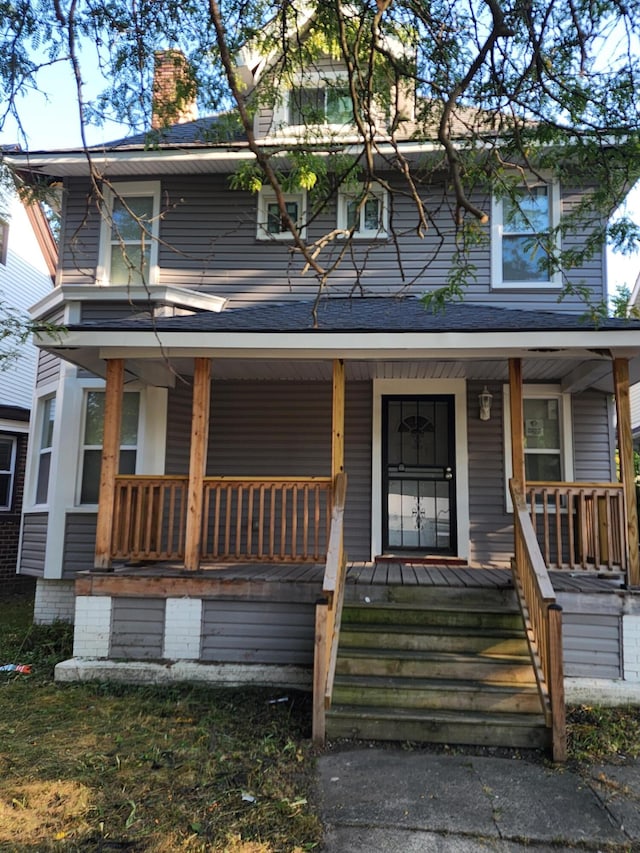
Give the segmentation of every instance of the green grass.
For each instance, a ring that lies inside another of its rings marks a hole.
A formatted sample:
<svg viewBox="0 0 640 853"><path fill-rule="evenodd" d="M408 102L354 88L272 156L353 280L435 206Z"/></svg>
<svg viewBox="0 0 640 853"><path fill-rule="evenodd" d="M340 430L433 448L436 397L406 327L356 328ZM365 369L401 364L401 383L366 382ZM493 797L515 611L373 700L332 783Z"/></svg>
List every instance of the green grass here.
<svg viewBox="0 0 640 853"><path fill-rule="evenodd" d="M591 763L605 761L617 761L627 758L636 758L640 756L640 710L639 706L609 707L582 705L568 709L567 722L569 757L575 761Z"/></svg>
<svg viewBox="0 0 640 853"><path fill-rule="evenodd" d="M70 632L67 625L30 627L30 603L18 597L0 603L0 663L30 663L32 675L0 672L0 851L84 851L126 850L159 853L174 851L223 851L237 853L269 853L311 850L318 845L322 830L310 799L314 755L310 746L310 697L303 693L255 689L211 689L185 686L166 688L89 684L55 685L52 680L53 664L70 654Z"/></svg>

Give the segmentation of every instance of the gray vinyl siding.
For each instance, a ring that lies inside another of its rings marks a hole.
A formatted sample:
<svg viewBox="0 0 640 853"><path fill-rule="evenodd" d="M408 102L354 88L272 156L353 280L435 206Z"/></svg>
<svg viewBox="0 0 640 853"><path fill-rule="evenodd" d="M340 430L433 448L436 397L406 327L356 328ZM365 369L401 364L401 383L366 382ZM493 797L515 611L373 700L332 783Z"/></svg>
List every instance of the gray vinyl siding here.
<svg viewBox="0 0 640 853"><path fill-rule="evenodd" d="M213 382L212 389L210 436L207 470L208 475L266 476L328 476L331 472L331 382ZM345 548L350 559L361 560L370 557L371 425L371 382L347 382L345 412L345 468L349 477L345 518ZM166 474L184 474L188 472L191 411L191 390L181 383L169 393Z"/></svg>
<svg viewBox="0 0 640 853"><path fill-rule="evenodd" d="M37 387L41 387L58 381L60 373L60 358L53 354L40 350L38 356L37 372L36 381Z"/></svg>
<svg viewBox="0 0 640 853"><path fill-rule="evenodd" d="M592 613L579 613L563 612L563 634L564 674L568 677L580 677L614 679L623 677L623 670L621 632L621 619L618 615L610 614L596 615Z"/></svg>
<svg viewBox="0 0 640 853"><path fill-rule="evenodd" d="M205 600L203 606L201 660L208 662L251 663L313 666L315 615L315 606L310 604L245 601L223 601Z"/></svg>
<svg viewBox="0 0 640 853"><path fill-rule="evenodd" d="M111 639L109 657L139 660L162 658L163 648L165 612L166 599L140 598L113 598Z"/></svg>
<svg viewBox="0 0 640 853"><path fill-rule="evenodd" d="M47 536L48 513L35 513L23 515L23 525L22 544L19 563L19 573L40 577L44 576L46 540Z"/></svg>
<svg viewBox="0 0 640 853"><path fill-rule="evenodd" d="M61 285L76 284L80 285L95 284L98 258L101 216L95 202L91 197L90 185L88 181L78 178L65 180L65 201L63 227L60 244L62 250L60 255Z"/></svg>
<svg viewBox="0 0 640 853"><path fill-rule="evenodd" d="M487 384L493 396L490 421L481 421L478 416L478 396L486 383L469 381L467 385L468 426L469 483L470 547L470 560L472 564L504 566L509 564L513 551L513 539L512 516L506 512L506 489L504 455L503 384Z"/></svg>
<svg viewBox="0 0 640 853"><path fill-rule="evenodd" d="M257 240L256 232L257 195L247 192L230 190L227 175L161 176L162 202L166 214L162 218L159 250L160 284L204 290L229 298L232 304L253 304L268 300L283 301L316 297L317 283L312 273L302 275L304 260L291 254L289 241ZM396 193L391 200L395 241L354 241L353 249L330 278L332 295L351 295L354 289L366 295L420 293L446 283L450 262L455 249L455 232L444 182L431 184L425 196L432 222L423 239L417 238L415 209L410 198ZM100 229L99 214L86 203L87 186L77 181L69 181L65 250L62 259L64 283L86 283L95 281ZM484 243L472 249L470 260L475 268L474 278L467 283L466 299L499 306L583 312L585 304L575 296L557 303L558 290L496 291L491 288L489 227ZM583 283L598 301L603 295L603 261L600 255L583 268L569 274L570 281ZM310 241L336 226L336 204L334 200L309 225L307 235ZM330 244L318 259L326 266L338 257L341 243ZM473 193L472 201L484 209L491 209L488 192ZM563 194L568 207L574 202L571 191ZM398 179L389 174L389 182L401 189Z"/></svg>
<svg viewBox="0 0 640 853"><path fill-rule="evenodd" d="M68 579L74 577L77 572L93 569L95 554L95 542L96 536L97 514L93 513L70 513L66 515L65 532L63 578Z"/></svg>
<svg viewBox="0 0 640 853"><path fill-rule="evenodd" d="M576 481L609 482L616 479L614 457L615 445L609 401L609 395L601 392L588 392L572 397L572 407L574 442L574 473Z"/></svg>

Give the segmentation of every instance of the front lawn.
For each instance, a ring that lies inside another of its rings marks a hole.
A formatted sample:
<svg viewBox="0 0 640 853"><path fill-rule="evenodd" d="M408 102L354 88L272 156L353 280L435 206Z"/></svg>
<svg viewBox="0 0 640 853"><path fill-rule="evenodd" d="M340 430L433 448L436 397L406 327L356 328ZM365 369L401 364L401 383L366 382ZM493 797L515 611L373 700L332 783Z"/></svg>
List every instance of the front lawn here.
<svg viewBox="0 0 640 853"><path fill-rule="evenodd" d="M176 851L224 851L228 853L269 853L311 850L319 844L321 827L310 800L313 758L310 743L310 697L302 693L261 689L209 689L198 687L130 687L102 684L54 685L52 675L54 662L70 655L70 631L65 625L30 627L30 602L19 596L0 603L0 664L31 664L32 674L0 671L0 851L131 851L153 853Z"/></svg>

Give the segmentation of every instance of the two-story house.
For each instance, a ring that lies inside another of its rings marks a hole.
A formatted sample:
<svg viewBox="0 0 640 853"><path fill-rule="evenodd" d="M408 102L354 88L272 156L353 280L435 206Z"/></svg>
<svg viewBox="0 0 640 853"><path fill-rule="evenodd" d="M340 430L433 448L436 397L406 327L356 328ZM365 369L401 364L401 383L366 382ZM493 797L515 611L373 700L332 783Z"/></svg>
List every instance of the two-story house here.
<svg viewBox="0 0 640 853"><path fill-rule="evenodd" d="M22 342L20 331L28 316L29 307L52 290L57 260L57 248L41 206L22 201L8 184L2 189L0 207L0 298L5 316L0 348L0 590L5 593L23 589L31 585L32 581L16 574L30 415L38 352L30 340Z"/></svg>
<svg viewBox="0 0 640 853"><path fill-rule="evenodd" d="M441 195L440 221L419 240L408 193L393 194L399 179L392 169L366 190L349 183L317 212L307 188L287 189L283 207L270 188L231 189L230 177L256 160L243 133L224 134L217 118L182 121L149 137L133 137L92 152L93 177L85 151L34 152L14 164L64 186L62 246L56 290L36 304L33 315L65 325L64 338L41 340L20 568L37 579L36 620L75 619L74 659L58 667L58 678L184 678L314 685L314 732L366 736L532 745L547 742L551 725L556 756L562 756L564 687L576 696L638 695L640 614L634 588L640 585L628 394L640 355L640 325L634 320L589 320L577 295L558 302L562 281L530 251L582 197L582 187L536 176L510 202L479 186L474 201L492 213L482 242L470 251L475 271L463 301L430 312L419 297L445 282L456 235L447 217L448 173L436 171L421 192ZM256 109L255 134L287 155L303 105L312 103L318 127L331 129L329 155L358 145L343 107L326 89L326 76L290 89L277 107ZM286 217L307 234L350 233L348 255L317 302L317 286L292 248ZM606 299L605 250L566 275L599 300ZM418 159L434 151L433 140L408 137L398 143L405 157Z"/></svg>

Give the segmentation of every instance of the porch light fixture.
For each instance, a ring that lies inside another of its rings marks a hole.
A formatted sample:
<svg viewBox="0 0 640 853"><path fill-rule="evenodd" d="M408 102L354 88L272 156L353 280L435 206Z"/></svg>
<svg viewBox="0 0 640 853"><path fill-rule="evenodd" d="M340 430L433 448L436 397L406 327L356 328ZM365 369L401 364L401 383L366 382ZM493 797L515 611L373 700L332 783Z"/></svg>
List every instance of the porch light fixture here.
<svg viewBox="0 0 640 853"><path fill-rule="evenodd" d="M483 421L489 421L491 414L491 407L493 396L485 384L484 390L478 395L479 405L479 418Z"/></svg>

